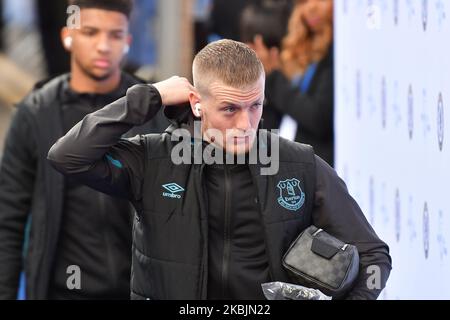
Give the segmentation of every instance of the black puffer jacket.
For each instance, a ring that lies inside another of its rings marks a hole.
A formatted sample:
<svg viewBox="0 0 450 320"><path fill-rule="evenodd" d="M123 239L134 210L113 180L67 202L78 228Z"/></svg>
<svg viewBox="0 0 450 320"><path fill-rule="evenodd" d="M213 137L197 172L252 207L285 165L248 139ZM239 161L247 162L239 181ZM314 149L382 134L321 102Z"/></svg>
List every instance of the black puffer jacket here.
<svg viewBox="0 0 450 320"><path fill-rule="evenodd" d="M155 87L147 85L138 85L128 90L127 96L88 116L52 147L48 158L56 169L81 181L100 191L127 198L133 203L138 212L134 224L133 242L132 297L138 299L206 299L208 295L208 216L204 185L206 164L175 164L171 159L171 154L178 141L184 137L176 128L187 126L179 122L173 125L162 135L138 136L132 139L120 139L121 135L131 128L152 118L161 109L161 98ZM284 252L300 232L312 224L322 228L346 242L357 245L360 255L360 277L347 298L376 298L381 290L368 290L366 281L369 276L366 271L370 265L378 265L381 270L381 281L383 288L391 270L391 261L387 245L378 238L356 203L349 194L344 183L324 161L315 156L311 147L281 139L279 147L279 172L273 175L262 175L261 169L266 167L260 163L249 165L258 201L267 253L270 279L276 281L290 281L281 263ZM258 142L259 148L272 149L272 142L263 143L264 139ZM198 142L189 140L194 151ZM289 182L291 187L287 196L285 188Z"/></svg>
<svg viewBox="0 0 450 320"><path fill-rule="evenodd" d="M52 270L55 259L63 214L66 185L66 178L52 168L46 159L50 148L64 133L61 113L62 107L77 103L77 97L67 92L69 77L68 73L41 84L18 105L8 133L0 169L0 299L16 299L21 271L25 268L26 278L26 299L48 299L48 286L52 278ZM122 219L128 215L132 216L133 210L126 201L121 201L93 191L91 200L97 203L99 199L115 203L116 210L123 212L124 216L110 221L110 225L126 223L131 228L132 219ZM131 234L129 234L127 243L113 251L114 261L121 261L116 267L121 270L127 270L131 263L128 252L131 248ZM141 82L136 78L123 74L120 87L106 97L104 105L124 96L128 88ZM137 132L162 132L168 124L162 113L140 128L136 128ZM23 262L23 248L27 222L31 215L29 246ZM125 285L130 273L125 273ZM129 288L125 287L125 295Z"/></svg>

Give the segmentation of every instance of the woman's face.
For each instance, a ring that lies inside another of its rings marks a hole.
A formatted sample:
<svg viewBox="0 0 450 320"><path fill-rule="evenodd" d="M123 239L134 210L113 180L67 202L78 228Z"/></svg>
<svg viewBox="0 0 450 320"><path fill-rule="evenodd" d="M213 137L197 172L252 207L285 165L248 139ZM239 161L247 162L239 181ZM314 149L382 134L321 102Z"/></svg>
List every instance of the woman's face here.
<svg viewBox="0 0 450 320"><path fill-rule="evenodd" d="M332 23L333 11L333 0L299 0L297 5L302 6L303 18L304 21L307 25L310 30L315 33L321 32L326 26Z"/></svg>

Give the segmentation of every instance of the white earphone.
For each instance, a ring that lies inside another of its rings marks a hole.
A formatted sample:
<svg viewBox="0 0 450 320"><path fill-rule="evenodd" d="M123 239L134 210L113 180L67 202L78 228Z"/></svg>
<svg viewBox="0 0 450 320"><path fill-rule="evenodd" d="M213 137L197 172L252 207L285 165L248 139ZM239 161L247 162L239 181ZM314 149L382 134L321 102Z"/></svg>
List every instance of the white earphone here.
<svg viewBox="0 0 450 320"><path fill-rule="evenodd" d="M127 44L126 44L123 50L123 54L126 55L128 54L130 50L130 46Z"/></svg>
<svg viewBox="0 0 450 320"><path fill-rule="evenodd" d="M64 38L64 45L66 49L71 49L73 40L72 37L68 36Z"/></svg>
<svg viewBox="0 0 450 320"><path fill-rule="evenodd" d="M194 107L195 111L194 110L194 115L197 117L201 117L201 105L200 103L196 103Z"/></svg>

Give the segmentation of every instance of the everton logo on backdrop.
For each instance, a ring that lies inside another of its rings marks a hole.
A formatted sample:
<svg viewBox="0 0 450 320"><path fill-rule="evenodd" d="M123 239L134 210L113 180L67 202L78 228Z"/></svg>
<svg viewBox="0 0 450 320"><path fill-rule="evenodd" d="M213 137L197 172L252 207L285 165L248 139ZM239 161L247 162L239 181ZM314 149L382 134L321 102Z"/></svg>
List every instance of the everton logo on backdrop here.
<svg viewBox="0 0 450 320"><path fill-rule="evenodd" d="M277 186L279 189L280 195L278 199L278 203L283 207L288 210L292 211L296 211L300 209L303 205L305 201L305 195L300 186L300 181L295 178L284 180L285 181L280 181Z"/></svg>
<svg viewBox="0 0 450 320"><path fill-rule="evenodd" d="M394 12L394 21L395 25L398 25L399 11L399 2L398 0L394 0L393 6Z"/></svg>
<svg viewBox="0 0 450 320"><path fill-rule="evenodd" d="M374 226L375 220L375 208L374 210L375 203L374 184L374 180L373 176L370 177L369 186L369 217L370 223L373 227Z"/></svg>
<svg viewBox="0 0 450 320"><path fill-rule="evenodd" d="M362 107L362 93L361 74L359 70L358 70L356 74L356 88L355 86L356 92L356 115L358 119L361 119Z"/></svg>
<svg viewBox="0 0 450 320"><path fill-rule="evenodd" d="M442 93L439 94L438 102L437 121L438 138L439 148L441 152L443 150L444 134L444 110Z"/></svg>
<svg viewBox="0 0 450 320"><path fill-rule="evenodd" d="M413 139L414 119L414 103L413 90L412 85L409 86L408 95L408 127L409 137L411 141Z"/></svg>
<svg viewBox="0 0 450 320"><path fill-rule="evenodd" d="M423 241L425 258L428 259L429 253L429 239L430 239L429 217L428 204L429 203L425 202L423 214Z"/></svg>
<svg viewBox="0 0 450 320"><path fill-rule="evenodd" d="M428 18L428 0L422 0L422 19L423 29L425 32L427 28Z"/></svg>
<svg viewBox="0 0 450 320"><path fill-rule="evenodd" d="M443 221L444 217L444 213L441 209L439 212L439 225L438 223L439 229L439 233L437 237L439 247L440 257L442 261L447 255L447 251L446 236L445 229L445 225Z"/></svg>
<svg viewBox="0 0 450 320"><path fill-rule="evenodd" d="M386 81L385 77L382 78L381 89L381 106L382 124L382 128L385 129L386 128L387 108L387 96Z"/></svg>
<svg viewBox="0 0 450 320"><path fill-rule="evenodd" d="M396 239L398 243L400 241L401 223L401 216L400 197L400 193L399 189L396 189L395 202L395 219Z"/></svg>

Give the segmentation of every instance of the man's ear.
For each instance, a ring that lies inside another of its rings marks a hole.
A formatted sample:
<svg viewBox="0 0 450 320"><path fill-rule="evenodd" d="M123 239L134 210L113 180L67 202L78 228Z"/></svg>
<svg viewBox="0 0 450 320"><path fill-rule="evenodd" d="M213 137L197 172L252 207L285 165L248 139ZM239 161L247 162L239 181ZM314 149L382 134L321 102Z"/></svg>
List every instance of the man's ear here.
<svg viewBox="0 0 450 320"><path fill-rule="evenodd" d="M202 111L198 109L201 108L201 97L198 92L194 91L190 91L189 96L189 101L191 108L192 113L198 118L202 115L198 113Z"/></svg>
<svg viewBox="0 0 450 320"><path fill-rule="evenodd" d="M63 27L61 30L60 34L62 43L64 48L67 50L65 51L71 52L72 43L73 41L72 35L68 27Z"/></svg>
<svg viewBox="0 0 450 320"><path fill-rule="evenodd" d="M130 33L126 38L126 46L124 48L124 55L127 55L129 53L130 49L133 39L132 35Z"/></svg>

